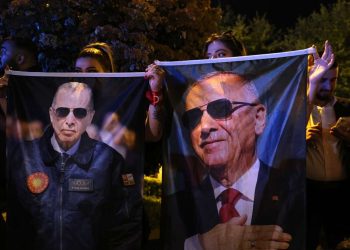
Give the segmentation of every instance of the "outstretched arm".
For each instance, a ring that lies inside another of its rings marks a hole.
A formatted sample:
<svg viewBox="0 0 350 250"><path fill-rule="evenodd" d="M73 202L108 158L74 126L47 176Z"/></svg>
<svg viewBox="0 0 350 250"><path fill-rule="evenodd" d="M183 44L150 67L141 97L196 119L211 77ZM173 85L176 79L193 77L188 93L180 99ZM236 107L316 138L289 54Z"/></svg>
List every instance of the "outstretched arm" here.
<svg viewBox="0 0 350 250"><path fill-rule="evenodd" d="M150 91L147 93L150 100L150 104L148 110L147 118L146 123L146 132L145 136L146 141L156 141L160 140L163 132L162 111L163 108L162 105L163 96L162 91L162 86L165 75L165 71L160 67L155 64L150 64L146 69L145 78L149 79Z"/></svg>
<svg viewBox="0 0 350 250"><path fill-rule="evenodd" d="M315 104L316 98L317 87L325 73L331 68L334 62L335 58L332 48L331 44L327 41L326 40L324 47L324 51L321 57L319 55L317 51L312 55L313 57L313 65L311 65L311 67L309 71L308 83L307 96L308 105L307 106L307 111L306 122L309 119L312 109ZM316 50L316 46L313 45L313 46Z"/></svg>

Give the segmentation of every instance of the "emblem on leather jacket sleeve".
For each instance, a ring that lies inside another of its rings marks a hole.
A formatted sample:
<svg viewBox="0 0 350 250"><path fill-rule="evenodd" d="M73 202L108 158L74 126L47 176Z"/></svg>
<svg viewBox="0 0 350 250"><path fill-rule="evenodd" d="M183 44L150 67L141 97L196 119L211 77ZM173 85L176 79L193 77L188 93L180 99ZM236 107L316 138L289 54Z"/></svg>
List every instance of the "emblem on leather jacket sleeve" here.
<svg viewBox="0 0 350 250"><path fill-rule="evenodd" d="M37 172L33 173L27 177L27 186L31 193L38 194L43 192L47 188L49 180L48 176L45 173L41 172Z"/></svg>

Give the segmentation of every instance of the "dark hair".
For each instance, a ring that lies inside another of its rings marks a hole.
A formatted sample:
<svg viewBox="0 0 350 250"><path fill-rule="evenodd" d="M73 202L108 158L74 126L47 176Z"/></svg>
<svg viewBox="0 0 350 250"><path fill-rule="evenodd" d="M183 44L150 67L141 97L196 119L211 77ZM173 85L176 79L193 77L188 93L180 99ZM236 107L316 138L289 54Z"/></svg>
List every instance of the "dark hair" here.
<svg viewBox="0 0 350 250"><path fill-rule="evenodd" d="M102 65L106 72L115 72L114 58L113 53L111 46L106 43L102 42L94 42L96 43L91 43L85 46L79 53L77 58L79 58L90 57L95 59Z"/></svg>
<svg viewBox="0 0 350 250"><path fill-rule="evenodd" d="M237 39L234 35L232 31L227 31L220 34L216 33L211 34L207 39L204 45L203 50L203 55L206 55L209 45L213 42L217 40L223 43L227 48L231 50L232 54L235 56L242 56L247 55L246 49L245 48L242 42Z"/></svg>
<svg viewBox="0 0 350 250"><path fill-rule="evenodd" d="M13 37L9 36L11 37L7 37L2 41L5 42L7 41L13 44L16 49L22 50L26 52L30 57L31 55L36 62L37 58L38 50L36 45L32 40L28 38L18 37Z"/></svg>

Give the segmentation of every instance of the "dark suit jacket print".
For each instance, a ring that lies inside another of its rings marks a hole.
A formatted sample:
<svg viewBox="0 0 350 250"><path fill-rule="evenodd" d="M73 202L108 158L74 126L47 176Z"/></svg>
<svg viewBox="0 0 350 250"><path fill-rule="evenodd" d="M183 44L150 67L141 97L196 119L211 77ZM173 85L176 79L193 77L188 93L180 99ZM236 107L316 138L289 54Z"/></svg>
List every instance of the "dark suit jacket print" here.
<svg viewBox="0 0 350 250"><path fill-rule="evenodd" d="M301 250L305 249L305 205L305 160L290 160L283 164L283 167L277 168L272 168L261 162L255 193L255 198L251 225L278 225L282 227L284 231L291 234L293 238L289 249L297 250ZM208 175L199 186L191 191L181 191L169 197L165 203L165 209L167 212L165 225L170 235L165 235L165 249L183 249L185 239L199 233L201 234L207 232L220 222L213 190L211 185L209 176Z"/></svg>

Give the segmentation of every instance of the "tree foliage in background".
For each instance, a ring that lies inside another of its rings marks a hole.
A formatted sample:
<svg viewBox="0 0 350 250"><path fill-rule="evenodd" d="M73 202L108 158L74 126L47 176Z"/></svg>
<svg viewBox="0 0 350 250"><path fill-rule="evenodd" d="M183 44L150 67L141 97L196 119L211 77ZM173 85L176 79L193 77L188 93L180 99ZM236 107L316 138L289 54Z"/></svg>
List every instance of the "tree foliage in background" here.
<svg viewBox="0 0 350 250"><path fill-rule="evenodd" d="M350 4L348 0L341 0L330 6L322 6L308 17L298 19L295 27L284 30L278 29L266 19L263 13L249 19L230 9L223 6L223 10L211 7L209 0L72 0L14 0L9 2L8 7L2 10L0 17L0 38L9 35L29 37L37 44L41 52L39 58L45 71L71 71L74 60L80 48L90 42L97 41L105 41L113 45L119 71L143 71L146 65L156 59L161 60L180 60L200 58L202 45L209 34L230 29L243 41L249 54L257 54L309 48L314 43L321 53L324 41L329 40L333 45L337 60L341 67L340 76L337 91L338 95L350 97L350 47ZM222 12L224 15L220 23Z"/></svg>
<svg viewBox="0 0 350 250"><path fill-rule="evenodd" d="M257 14L253 19L247 19L246 17L235 14L233 10L227 9L224 13L221 25L221 30L226 30L231 29L236 35L245 44L248 54L257 54L286 51L310 48L314 43L317 47L319 53L323 53L324 43L326 40L330 41L336 55L336 59L340 65L340 78L339 76L336 92L337 95L350 98L350 4L349 0L338 0L335 4L327 6L322 5L320 9L315 11L309 16L305 18L299 18L294 27L283 30L277 30L276 27L267 20L264 15Z"/></svg>
<svg viewBox="0 0 350 250"><path fill-rule="evenodd" d="M211 7L210 0L44 0L13 0L1 5L8 7L0 9L0 41L9 35L19 37L29 38L37 44L39 51L39 61L44 71L72 71L77 54L82 47L91 42L100 41L107 42L113 47L118 71L122 72L135 71L144 71L147 65L156 60L176 60L197 59L201 57L203 43L210 34L217 31L221 18L221 9ZM153 158L147 157L145 171L152 173L158 171L158 157Z"/></svg>
<svg viewBox="0 0 350 250"><path fill-rule="evenodd" d="M259 54L271 52L275 50L276 44L281 39L280 32L276 27L267 20L264 14L257 13L254 17L250 19L245 16L235 12L236 11L231 8L227 6L224 10L223 16L220 27L220 31L232 30L236 37L241 41L242 41L249 55Z"/></svg>
<svg viewBox="0 0 350 250"><path fill-rule="evenodd" d="M208 35L217 30L221 15L220 8L212 8L209 0L112 0L12 0L0 16L0 39L10 35L30 38L38 45L40 52L39 59L44 71L71 71L76 56L80 49L89 42L104 41L112 45L115 52L119 71L143 71L147 65L156 59L161 60L176 60L195 59L200 57L203 42Z"/></svg>
<svg viewBox="0 0 350 250"><path fill-rule="evenodd" d="M257 15L252 19L248 19L244 16L238 15L235 20L234 26L233 30L237 37L239 39L243 42L249 55L260 54L270 52L274 52L276 49L276 44L279 40L280 31L266 19L265 16L261 16Z"/></svg>

